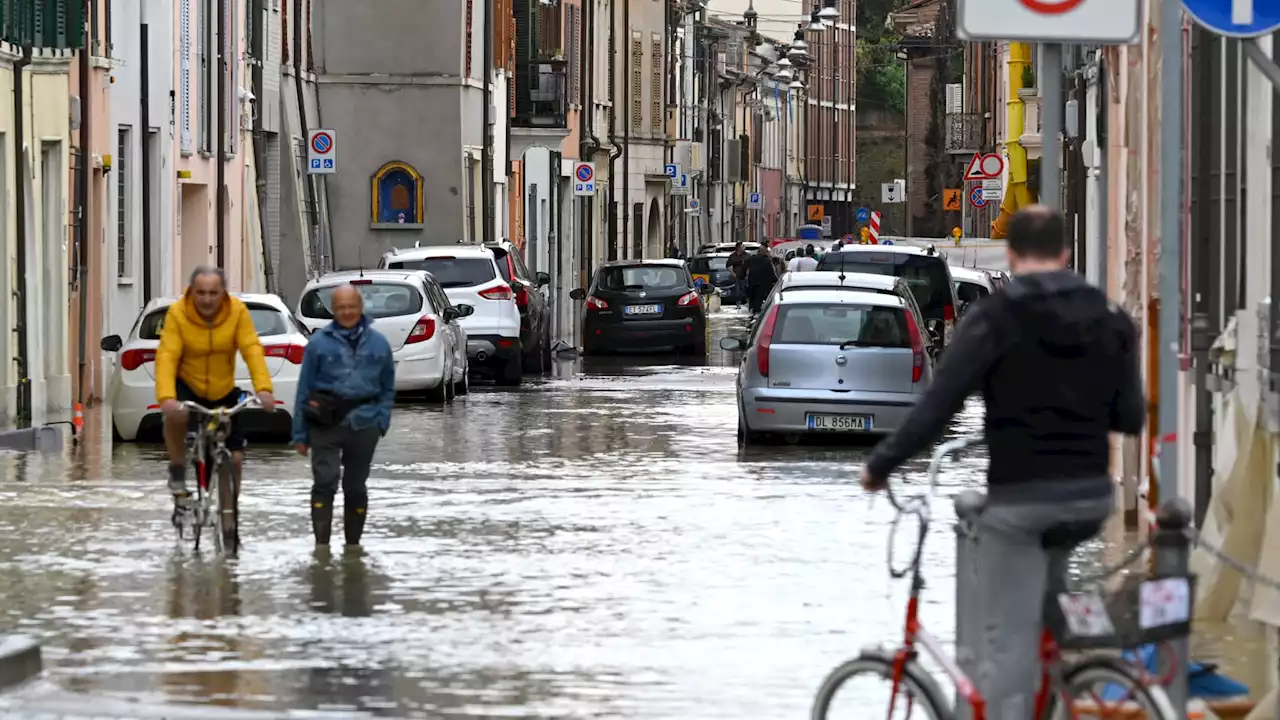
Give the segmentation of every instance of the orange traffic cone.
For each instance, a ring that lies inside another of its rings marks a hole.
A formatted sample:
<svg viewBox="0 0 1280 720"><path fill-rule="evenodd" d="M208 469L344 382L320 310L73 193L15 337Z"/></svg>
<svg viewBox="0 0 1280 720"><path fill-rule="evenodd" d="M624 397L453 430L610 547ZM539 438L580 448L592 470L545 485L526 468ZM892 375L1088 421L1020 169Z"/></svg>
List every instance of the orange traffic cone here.
<svg viewBox="0 0 1280 720"><path fill-rule="evenodd" d="M78 436L82 430L84 425L83 408L81 403L77 402L73 404L73 417L72 422L73 430L73 434Z"/></svg>

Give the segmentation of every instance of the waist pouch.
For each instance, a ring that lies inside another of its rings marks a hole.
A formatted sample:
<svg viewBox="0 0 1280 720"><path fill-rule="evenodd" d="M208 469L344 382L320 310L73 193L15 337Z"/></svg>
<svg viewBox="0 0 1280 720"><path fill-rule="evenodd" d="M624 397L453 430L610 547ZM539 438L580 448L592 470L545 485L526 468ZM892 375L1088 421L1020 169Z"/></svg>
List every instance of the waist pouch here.
<svg viewBox="0 0 1280 720"><path fill-rule="evenodd" d="M303 413L308 422L322 428L330 428L339 425L351 411L363 405L373 402L377 398L344 398L328 391L316 390L310 393L302 408Z"/></svg>

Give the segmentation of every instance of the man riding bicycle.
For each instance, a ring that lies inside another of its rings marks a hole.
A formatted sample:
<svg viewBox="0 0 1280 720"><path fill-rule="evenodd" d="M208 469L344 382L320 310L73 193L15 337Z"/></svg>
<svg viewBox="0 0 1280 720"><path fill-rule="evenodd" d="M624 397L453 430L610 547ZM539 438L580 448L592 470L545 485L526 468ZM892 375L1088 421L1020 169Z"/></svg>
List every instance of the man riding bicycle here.
<svg viewBox="0 0 1280 720"><path fill-rule="evenodd" d="M934 381L898 431L875 447L862 472L862 485L870 490L883 489L890 472L935 441L971 393L981 392L985 405L984 432L990 453L986 503L976 520L977 541L974 555L977 595L974 599L976 647L961 649L964 669L987 702L992 720L1026 720L1031 714L1038 680L1043 601L1050 574L1065 570L1065 548L1045 548L1052 529L1069 526L1098 532L1113 509L1113 481L1110 474L1110 433L1139 434L1143 429L1146 407L1139 369L1135 326L1123 311L1109 304L1105 294L1066 266L1070 253L1063 214L1039 204L1021 210L1010 220L1007 249L1014 280L1003 290L976 303L961 322Z"/></svg>
<svg viewBox="0 0 1280 720"><path fill-rule="evenodd" d="M176 505L181 510L189 496L186 485L186 437L191 423L200 419L191 417L181 403L190 401L211 409L234 407L242 396L235 382L237 352L243 357L262 408L272 412L276 406L263 348L245 303L228 295L223 270L203 265L192 272L188 289L167 311L156 356L155 377L157 400L164 415L164 439L170 463L168 484ZM245 439L237 419L233 417L226 441L227 449L231 451L235 476L239 478L244 456Z"/></svg>

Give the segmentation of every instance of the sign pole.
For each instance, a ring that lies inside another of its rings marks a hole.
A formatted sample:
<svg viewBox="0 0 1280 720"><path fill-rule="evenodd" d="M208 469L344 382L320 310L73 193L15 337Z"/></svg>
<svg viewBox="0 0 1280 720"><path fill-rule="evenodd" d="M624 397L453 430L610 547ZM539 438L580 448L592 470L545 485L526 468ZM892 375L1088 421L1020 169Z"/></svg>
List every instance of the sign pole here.
<svg viewBox="0 0 1280 720"><path fill-rule="evenodd" d="M1061 187L1062 153L1061 140L1064 118L1064 104L1062 100L1062 45L1058 43L1046 43L1041 45L1040 81L1043 95L1042 104L1042 148L1040 190L1040 202L1056 209L1061 209Z"/></svg>

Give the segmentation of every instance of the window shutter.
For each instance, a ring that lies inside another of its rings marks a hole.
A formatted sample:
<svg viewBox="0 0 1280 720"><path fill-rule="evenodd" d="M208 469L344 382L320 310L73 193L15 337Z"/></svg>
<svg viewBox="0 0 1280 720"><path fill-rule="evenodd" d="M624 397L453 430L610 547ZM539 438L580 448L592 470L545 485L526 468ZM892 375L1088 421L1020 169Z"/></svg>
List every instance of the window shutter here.
<svg viewBox="0 0 1280 720"><path fill-rule="evenodd" d="M726 158L725 179L729 182L737 182L740 178L742 154L741 153L741 141L738 139L731 139L726 142Z"/></svg>
<svg viewBox="0 0 1280 720"><path fill-rule="evenodd" d="M567 33L566 51L569 64L569 92L568 103L581 106L581 7L574 5L567 5L568 13L567 17L569 26Z"/></svg>
<svg viewBox="0 0 1280 720"><path fill-rule="evenodd" d="M182 152L186 154L192 153L191 110L191 63L190 59L191 45L191 35L190 8L189 3L185 1L180 2L180 108L180 147Z"/></svg>
<svg viewBox="0 0 1280 720"><path fill-rule="evenodd" d="M631 126L632 130L639 131L642 126L643 103L642 99L643 69L644 52L643 47L643 39L641 33L633 31L631 47Z"/></svg>
<svg viewBox="0 0 1280 720"><path fill-rule="evenodd" d="M739 156L737 181L745 183L748 182L751 174L752 143L752 138L746 135L741 135L739 141Z"/></svg>
<svg viewBox="0 0 1280 720"><path fill-rule="evenodd" d="M758 113L753 113L752 120L752 135L754 139L753 146L753 161L757 164L763 164L763 153L764 119L762 114Z"/></svg>
<svg viewBox="0 0 1280 720"><path fill-rule="evenodd" d="M240 35L237 29L238 14L235 9L237 3L227 0L223 0L226 27L229 32L228 37L220 42L224 50L224 60L226 65L227 87L226 111L227 116L224 120L227 136L227 154L234 155L237 151L237 143L239 136L240 101L239 96L239 75L238 68L240 56L238 39Z"/></svg>
<svg viewBox="0 0 1280 720"><path fill-rule="evenodd" d="M660 35L652 32L651 37L650 77L651 81L650 104L650 118L651 132L656 135L663 134L663 97L662 93L664 76L663 67L663 43Z"/></svg>

